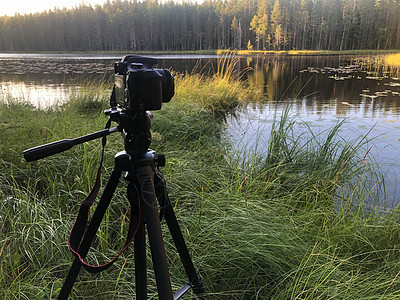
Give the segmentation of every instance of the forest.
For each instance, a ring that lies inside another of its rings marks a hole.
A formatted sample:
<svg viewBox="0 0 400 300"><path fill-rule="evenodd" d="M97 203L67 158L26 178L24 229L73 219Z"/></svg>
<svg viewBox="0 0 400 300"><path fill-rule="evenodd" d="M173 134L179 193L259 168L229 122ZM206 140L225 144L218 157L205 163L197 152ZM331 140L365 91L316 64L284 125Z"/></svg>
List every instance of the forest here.
<svg viewBox="0 0 400 300"><path fill-rule="evenodd" d="M0 51L10 52L59 51L190 51L224 49L283 50L337 50L368 49L400 49L400 0L205 0L201 3L150 0L146 1L128 0L110 0L101 5L92 6L83 4L72 9L55 9L33 14L8 16L0 16Z"/></svg>

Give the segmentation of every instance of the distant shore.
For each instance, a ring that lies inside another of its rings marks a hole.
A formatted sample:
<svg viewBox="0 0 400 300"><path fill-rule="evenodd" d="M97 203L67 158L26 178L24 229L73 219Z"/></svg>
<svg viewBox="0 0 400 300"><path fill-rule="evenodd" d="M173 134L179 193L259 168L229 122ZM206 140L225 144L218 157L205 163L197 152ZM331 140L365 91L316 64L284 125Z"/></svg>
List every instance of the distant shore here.
<svg viewBox="0 0 400 300"><path fill-rule="evenodd" d="M394 53L400 53L400 49L377 50L371 49L345 50L341 51L331 50L242 50L220 49L215 50L208 50L186 51L142 51L128 50L106 51L39 51L21 52L17 51L13 52L0 52L1 53L18 53L25 54L23 53L58 54L86 54L90 53L99 54L119 54L123 55L129 53L135 53L141 55L152 55L150 54L165 55L219 55L232 54L253 56L254 55L326 55L382 55Z"/></svg>
<svg viewBox="0 0 400 300"><path fill-rule="evenodd" d="M368 49L370 50L345 50L341 51L327 50L240 50L234 51L239 55L250 55L248 56L257 55L381 55L395 53L400 53L400 49L378 50ZM231 52L228 48L227 50L217 50L217 54L219 55Z"/></svg>

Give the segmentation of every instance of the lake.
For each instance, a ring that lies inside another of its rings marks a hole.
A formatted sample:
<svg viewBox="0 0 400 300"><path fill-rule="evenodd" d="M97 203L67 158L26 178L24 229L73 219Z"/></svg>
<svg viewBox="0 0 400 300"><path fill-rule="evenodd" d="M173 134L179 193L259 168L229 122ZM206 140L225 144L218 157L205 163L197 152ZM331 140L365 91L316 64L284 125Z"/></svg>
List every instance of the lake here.
<svg viewBox="0 0 400 300"><path fill-rule="evenodd" d="M348 139L355 139L368 133L370 138L374 138L370 145L371 149L368 154L376 159L384 174L388 187L386 201L392 204L396 203L400 194L397 188L400 170L399 156L400 152L400 69L386 67L381 56L295 56L273 55L268 56L240 57L237 69L248 82L262 91L266 96L266 102L259 104L252 104L240 110L233 116L228 117L226 133L236 148L248 152L262 152L265 148L274 115L282 112L285 107L291 105L291 116L295 118L299 134L305 130L305 122L314 132L323 134L340 120L347 119L342 129L342 136ZM121 59L121 55L60 54L0 54L0 101L6 101L10 97L29 102L38 107L46 107L62 103L68 100L71 94L79 90L79 81L86 79L103 81L113 76L113 63ZM160 68L171 68L177 72L208 72L216 67L217 55L164 55L158 56Z"/></svg>
<svg viewBox="0 0 400 300"><path fill-rule="evenodd" d="M36 106L43 108L66 102L72 93L79 90L80 86L79 83L84 80L93 80L104 81L105 78L111 78L114 73L114 62L122 59L121 55L60 54L0 54L0 101L4 101L11 97L29 102ZM207 64L207 61L212 60L216 61L217 56L192 56L188 55L183 58L180 56L170 55L168 56L157 56L160 60L159 65L160 68L172 68L177 71L193 70L200 58L201 64Z"/></svg>

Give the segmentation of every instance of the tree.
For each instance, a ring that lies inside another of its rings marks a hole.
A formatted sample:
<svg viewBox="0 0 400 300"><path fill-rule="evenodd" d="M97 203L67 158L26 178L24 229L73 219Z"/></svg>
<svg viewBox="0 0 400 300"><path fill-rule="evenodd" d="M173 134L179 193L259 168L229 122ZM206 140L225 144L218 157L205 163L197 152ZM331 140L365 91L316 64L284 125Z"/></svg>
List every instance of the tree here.
<svg viewBox="0 0 400 300"><path fill-rule="evenodd" d="M262 16L256 15L253 18L250 24L250 30L255 32L256 36L257 50L260 50L260 42L261 44L263 49L265 49L266 37L267 37L268 29L268 17L266 13L262 13L264 14Z"/></svg>
<svg viewBox="0 0 400 300"><path fill-rule="evenodd" d="M321 49L334 50L357 49L400 49L400 0L205 0L200 4L188 1L180 2L169 0L162 1L154 0L116 0L93 6L83 4L70 9L56 9L30 15L0 16L0 51L109 51L113 50L130 51L170 51L227 48L245 49L248 40L258 49Z"/></svg>
<svg viewBox="0 0 400 300"><path fill-rule="evenodd" d="M231 27L234 31L234 44L236 49L241 50L242 36L242 29L240 20L237 19L235 15L231 26Z"/></svg>
<svg viewBox="0 0 400 300"><path fill-rule="evenodd" d="M282 16L280 4L279 0L276 0L271 14L271 18L273 31L274 37L274 48L278 50L282 49L281 48L282 39L283 33L281 22L282 20Z"/></svg>
<svg viewBox="0 0 400 300"><path fill-rule="evenodd" d="M250 40L249 40L247 44L247 50L253 50L253 47Z"/></svg>

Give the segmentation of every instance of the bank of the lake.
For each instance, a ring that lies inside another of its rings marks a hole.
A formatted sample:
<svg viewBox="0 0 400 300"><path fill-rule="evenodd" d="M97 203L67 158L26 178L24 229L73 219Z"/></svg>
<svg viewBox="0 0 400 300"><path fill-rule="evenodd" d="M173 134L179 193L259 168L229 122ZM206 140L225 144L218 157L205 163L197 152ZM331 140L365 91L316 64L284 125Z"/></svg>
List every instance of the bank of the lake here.
<svg viewBox="0 0 400 300"><path fill-rule="evenodd" d="M252 50L234 50L239 55L247 55L251 56L258 55L315 55L319 56L324 55L384 55L394 53L399 53L400 51L399 49L387 49L383 50L371 49L360 49L344 50L340 51L336 50L256 50L250 49ZM232 52L232 50L228 49L220 49L215 52L220 55Z"/></svg>
<svg viewBox="0 0 400 300"><path fill-rule="evenodd" d="M224 123L223 112L230 111L240 102L258 95L227 74L211 79L195 76L177 78L177 95L159 111L154 112L152 149L167 155L167 165L162 171L167 180L168 190L194 262L204 280L207 290L205 299L287 299L308 298L364 299L371 298L394 299L398 297L400 286L399 269L400 213L397 207L386 211L374 206L369 196L373 190L381 187L380 171L370 167L365 140L346 141L340 138L340 123L324 134L304 138L293 135L291 119L285 114L275 121L268 144L263 145L268 151L264 154L244 158L234 153L222 134ZM1 255L0 292L5 299L50 299L57 295L73 258L68 249L67 240L81 201L90 190L95 178L100 151L100 141L84 144L62 153L33 163L25 163L21 153L26 148L56 140L83 135L102 129L107 120L101 111L107 107L108 97L97 88L82 90L67 103L56 110L41 110L13 101L0 104L1 135L0 152L1 163L0 180ZM131 248L108 270L100 274L92 275L82 271L74 288L72 299L117 299L135 298L133 252ZM127 224L128 203L124 197L126 188L122 182L99 233L98 244L92 251L88 261L97 264L114 255L124 241L124 234ZM166 232L165 239L174 291L185 284L186 279L170 237ZM108 137L103 177L103 182L111 172L114 154L123 149L123 139L117 134ZM155 282L150 271L150 295L156 297ZM186 299L196 299L191 293Z"/></svg>
<svg viewBox="0 0 400 300"><path fill-rule="evenodd" d="M13 54L20 53L21 55L26 54L100 54L98 55L106 54L111 54L123 56L128 53L134 53L140 55L177 55L181 56L188 55L223 55L235 53L239 55L248 55L252 56L257 55L314 55L318 56L323 55L384 55L394 53L400 53L400 49L355 49L338 51L340 50L294 50L258 50L220 49L210 49L206 50L180 51L122 51L118 50L110 51L41 51L31 51L33 52L25 51L21 52L17 51L9 52L3 52L1 53Z"/></svg>

